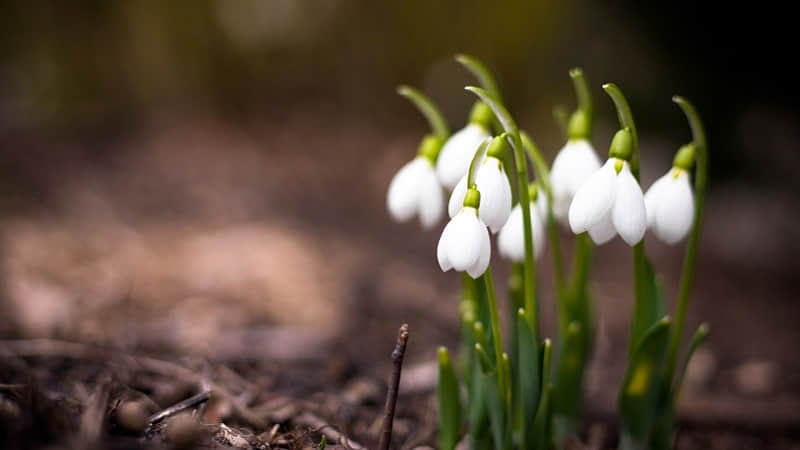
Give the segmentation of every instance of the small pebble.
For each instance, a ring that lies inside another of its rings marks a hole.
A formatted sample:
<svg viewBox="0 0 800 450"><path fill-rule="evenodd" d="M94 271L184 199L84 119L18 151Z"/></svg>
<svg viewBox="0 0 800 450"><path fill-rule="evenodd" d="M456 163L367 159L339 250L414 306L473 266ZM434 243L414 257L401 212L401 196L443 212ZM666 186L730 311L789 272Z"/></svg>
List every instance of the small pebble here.
<svg viewBox="0 0 800 450"><path fill-rule="evenodd" d="M166 427L166 440L172 444L176 448L182 449L195 448L200 439L202 430L199 423L190 413L181 413L170 419Z"/></svg>
<svg viewBox="0 0 800 450"><path fill-rule="evenodd" d="M116 422L123 428L131 432L140 433L144 431L148 423L148 411L140 402L134 401L128 401L119 406L116 412Z"/></svg>
<svg viewBox="0 0 800 450"><path fill-rule="evenodd" d="M762 395L772 392L776 383L778 374L778 367L775 362L766 360L752 360L742 364L736 369L735 376L736 385L742 393L754 395Z"/></svg>

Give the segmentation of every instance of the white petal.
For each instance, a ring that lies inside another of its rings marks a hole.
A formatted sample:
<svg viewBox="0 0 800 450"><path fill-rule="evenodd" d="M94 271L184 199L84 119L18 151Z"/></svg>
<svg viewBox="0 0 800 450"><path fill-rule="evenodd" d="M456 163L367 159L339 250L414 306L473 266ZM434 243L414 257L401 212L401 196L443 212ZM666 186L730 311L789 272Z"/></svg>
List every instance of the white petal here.
<svg viewBox="0 0 800 450"><path fill-rule="evenodd" d="M448 258L454 268L459 271L463 271L475 264L481 255L482 236L486 232L485 226L478 217L477 211L473 208L463 208L461 212L454 217L451 221L452 226L450 235L447 240L445 250Z"/></svg>
<svg viewBox="0 0 800 450"><path fill-rule="evenodd" d="M463 201L466 194L467 188L467 174L464 174L455 187L452 192L449 199L448 206L448 213L450 218L452 218L461 211L463 205Z"/></svg>
<svg viewBox="0 0 800 450"><path fill-rule="evenodd" d="M549 211L548 210L548 205L547 196L544 188L540 187L536 202L535 201L535 206L537 209L540 216L545 224L547 223L547 219Z"/></svg>
<svg viewBox="0 0 800 450"><path fill-rule="evenodd" d="M402 167L395 175L391 181L387 195L387 203L388 209L392 217L395 221L402 222L409 220L417 211L419 195L419 179L424 176L425 170L425 166L430 164L423 158L417 157Z"/></svg>
<svg viewBox="0 0 800 450"><path fill-rule="evenodd" d="M498 234L498 249L501 256L515 262L522 262L524 259L524 243L523 220L522 209L518 203L512 210L507 221Z"/></svg>
<svg viewBox="0 0 800 450"><path fill-rule="evenodd" d="M447 251L448 247L448 243L452 236L453 232L453 220L450 220L445 227L440 237L437 247L437 259L442 271L446 272L453 268L453 266L449 258Z"/></svg>
<svg viewBox="0 0 800 450"><path fill-rule="evenodd" d="M607 243L615 237L617 233L611 219L611 210L609 210L600 221L591 227L588 232L593 242L597 245L601 245Z"/></svg>
<svg viewBox="0 0 800 450"><path fill-rule="evenodd" d="M681 170L677 179L670 173L670 179L665 183L661 193L655 219L654 232L659 239L668 244L672 245L682 240L690 230L694 219L694 199L687 171Z"/></svg>
<svg viewBox="0 0 800 450"><path fill-rule="evenodd" d="M534 259L538 259L542 253L545 245L545 221L544 217L535 205L531 203L531 219L532 239L534 254Z"/></svg>
<svg viewBox="0 0 800 450"><path fill-rule="evenodd" d="M564 223L567 219L569 207L574 196L582 185L589 177L601 167L600 161L590 143L585 140L570 140L561 150L554 161L550 175L553 194L553 210L555 218Z"/></svg>
<svg viewBox="0 0 800 450"><path fill-rule="evenodd" d="M608 160L604 166L593 174L581 187L576 194L569 208L569 221L572 231L577 234L584 232L600 221L612 206L616 195L616 173L614 167L615 160L613 158Z"/></svg>
<svg viewBox="0 0 800 450"><path fill-rule="evenodd" d="M480 255L476 263L467 269L468 275L474 279L480 277L486 270L490 262L491 248L489 234L485 224L482 224L481 244Z"/></svg>
<svg viewBox="0 0 800 450"><path fill-rule="evenodd" d="M440 153L437 161L436 170L440 183L448 189L452 189L460 179L467 171L472 158L475 152L485 138L489 137L488 132L480 126L475 124L469 124L464 128L453 134L444 145Z"/></svg>
<svg viewBox="0 0 800 450"><path fill-rule="evenodd" d="M497 158L489 157L481 166L478 171L476 177L476 184L481 196L479 211L479 216L489 227L493 233L497 233L507 221L511 210L512 197L511 188L506 174L502 167L502 163Z"/></svg>
<svg viewBox="0 0 800 450"><path fill-rule="evenodd" d="M633 176L627 163L626 162L617 177L617 193L612 210L611 216L613 225L617 232L628 245L633 246L639 242L643 238L647 225L646 221L647 219L645 205L643 195L640 186Z"/></svg>
<svg viewBox="0 0 800 450"><path fill-rule="evenodd" d="M656 214L665 183L669 182L670 172L661 177L654 182L645 194L644 199L646 208L648 229L649 228L653 227Z"/></svg>
<svg viewBox="0 0 800 450"><path fill-rule="evenodd" d="M444 211L444 193L442 188L439 183L432 165L428 164L425 172L423 173L419 182L419 193L418 204L420 223L424 229L430 229L440 221Z"/></svg>

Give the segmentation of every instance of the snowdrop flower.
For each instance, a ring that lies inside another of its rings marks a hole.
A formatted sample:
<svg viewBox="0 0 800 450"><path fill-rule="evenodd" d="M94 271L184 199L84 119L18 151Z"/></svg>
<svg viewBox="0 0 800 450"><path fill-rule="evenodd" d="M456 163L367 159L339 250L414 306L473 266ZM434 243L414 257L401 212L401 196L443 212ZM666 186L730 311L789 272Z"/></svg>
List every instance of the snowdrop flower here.
<svg viewBox="0 0 800 450"><path fill-rule="evenodd" d="M693 148L686 146L679 151L672 169L653 183L644 197L647 211L647 225L661 241L671 245L675 244L685 238L691 228L694 218L694 198L690 182L689 171L693 163ZM690 160L688 164L681 162L681 156L687 152L691 152Z"/></svg>
<svg viewBox="0 0 800 450"><path fill-rule="evenodd" d="M568 212L569 223L573 232L577 234L588 231L593 241L598 245L608 242L618 233L629 246L633 246L643 239L646 228L646 209L642 191L637 181L631 172L629 162L632 145L631 133L626 129L618 131L611 144L610 156L606 163L585 182L576 193Z"/></svg>
<svg viewBox="0 0 800 450"><path fill-rule="evenodd" d="M453 189L468 169L472 158L477 148L486 138L490 137L489 131L492 115L491 109L481 101L473 107L468 125L455 133L446 141L436 164L436 173L441 184L448 189Z"/></svg>
<svg viewBox="0 0 800 450"><path fill-rule="evenodd" d="M411 161L404 165L395 175L391 181L387 195L387 204L390 214L395 221L404 222L417 215L423 228L429 229L438 223L443 215L445 198L443 190L439 184L435 172L433 162L442 146L442 140L430 134L423 139L418 155Z"/></svg>
<svg viewBox="0 0 800 450"><path fill-rule="evenodd" d="M514 262L524 262L524 228L522 208L518 203L512 210L507 222L502 228L498 236L498 248L500 255ZM547 218L547 201L545 195L538 195L538 190L535 184L529 187L531 201L530 205L532 237L534 256L535 260L541 255L545 244L545 226Z"/></svg>
<svg viewBox="0 0 800 450"><path fill-rule="evenodd" d="M601 167L601 162L588 139L582 138L575 139L571 138L559 152L553 163L550 175L553 199L553 213L556 219L563 223L567 223L568 210L573 199L578 190L587 179Z"/></svg>
<svg viewBox="0 0 800 450"><path fill-rule="evenodd" d="M446 272L452 269L459 271L465 271L474 279L480 277L486 270L489 264L491 253L489 234L486 226L479 216L480 192L474 188L470 188L467 192L461 209L449 222L445 227L440 238L437 249L437 259L442 270Z"/></svg>
<svg viewBox="0 0 800 450"><path fill-rule="evenodd" d="M481 194L481 200L479 210L480 217L489 227L493 233L498 233L508 219L511 212L512 196L511 187L501 159L503 154L508 148L504 137L495 137L489 146L486 158L480 163L475 178L476 185ZM467 190L468 173L465 173L454 189L448 204L448 213L452 219L461 209Z"/></svg>

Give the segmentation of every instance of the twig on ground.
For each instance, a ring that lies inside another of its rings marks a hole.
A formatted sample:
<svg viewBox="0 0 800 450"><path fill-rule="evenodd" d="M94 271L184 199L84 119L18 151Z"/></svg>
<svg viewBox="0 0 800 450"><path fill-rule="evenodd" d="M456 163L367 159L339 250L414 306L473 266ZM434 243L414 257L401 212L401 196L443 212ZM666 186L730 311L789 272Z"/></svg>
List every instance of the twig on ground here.
<svg viewBox="0 0 800 450"><path fill-rule="evenodd" d="M409 335L408 324L403 324L399 330L396 346L392 354L393 366L388 388L378 449L381 450L388 450L390 444L399 386L404 355Z"/></svg>
<svg viewBox="0 0 800 450"><path fill-rule="evenodd" d="M151 425L162 420L194 406L206 402L210 397L212 391L206 391L186 399L175 404L159 412L154 414L148 418L148 423Z"/></svg>
<svg viewBox="0 0 800 450"><path fill-rule="evenodd" d="M361 450L366 449L363 446L347 437L334 426L325 422L325 421L314 414L307 411L292 419L295 424L309 427L323 434L329 439L338 443L348 449Z"/></svg>

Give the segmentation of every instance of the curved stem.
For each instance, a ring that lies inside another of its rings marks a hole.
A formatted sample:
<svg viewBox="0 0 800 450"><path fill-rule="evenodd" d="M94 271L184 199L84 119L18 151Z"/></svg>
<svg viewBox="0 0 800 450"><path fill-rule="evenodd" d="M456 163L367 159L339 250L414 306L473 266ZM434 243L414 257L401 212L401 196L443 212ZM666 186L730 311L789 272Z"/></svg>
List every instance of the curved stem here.
<svg viewBox="0 0 800 450"><path fill-rule="evenodd" d="M535 274L535 262L533 256L532 229L531 221L530 202L528 187L527 163L519 130L514 120L499 100L486 91L480 88L468 86L464 88L475 94L491 108L508 135L511 147L514 152L516 169L518 180L517 184L520 204L523 216L524 250L525 254L523 280L524 284L525 310L533 331L538 337L538 310L536 297Z"/></svg>
<svg viewBox="0 0 800 450"><path fill-rule="evenodd" d="M629 129L632 136L632 151L630 163L632 173L638 183L640 179L639 168L639 159L638 134L629 104L619 88L614 83L607 83L602 86L604 90L614 102L621 127ZM647 304L645 278L645 260L644 239L634 246L633 253L634 285L634 321L644 316L643 311L647 309ZM638 324L632 324L631 338L629 345L629 358L633 355L636 343L634 330L639 329ZM648 329L650 324L646 324L641 329Z"/></svg>
<svg viewBox="0 0 800 450"><path fill-rule="evenodd" d="M578 108L582 110L588 122L588 129L591 133L593 121L593 103L588 84L584 76L581 68L574 68L569 71L570 78L573 80L574 87L578 101Z"/></svg>
<svg viewBox="0 0 800 450"><path fill-rule="evenodd" d="M615 104L619 122L622 128L628 128L632 134L633 140L633 150L630 163L632 172L637 181L639 181L639 162L638 135L633 116L628 103L618 86L612 83L607 83L603 85L604 91L609 95Z"/></svg>
<svg viewBox="0 0 800 450"><path fill-rule="evenodd" d="M449 137L450 133L449 127L444 117L429 97L428 97L421 92L414 88L406 85L402 85L397 87L397 93L412 102L417 108L427 119L431 128L435 135L444 141Z"/></svg>
<svg viewBox="0 0 800 450"><path fill-rule="evenodd" d="M454 59L468 70L478 79L480 85L493 97L498 100L502 100L501 92L494 76L485 64L478 59L470 55L464 54L457 54Z"/></svg>
<svg viewBox="0 0 800 450"><path fill-rule="evenodd" d="M486 138L480 145L475 152L471 161L468 172L467 183L467 188L471 188L475 186L475 179L478 168L485 157L491 138Z"/></svg>
<svg viewBox="0 0 800 450"><path fill-rule="evenodd" d="M685 114L692 130L694 144L696 148L695 195L695 215L692 230L686 247L678 295L676 303L675 323L670 338L667 360L667 375L670 382L674 375L674 371L687 311L689 294L693 278L697 249L699 241L706 193L708 162L708 152L704 128L697 112L693 105L686 99L676 96L672 100L681 107Z"/></svg>

